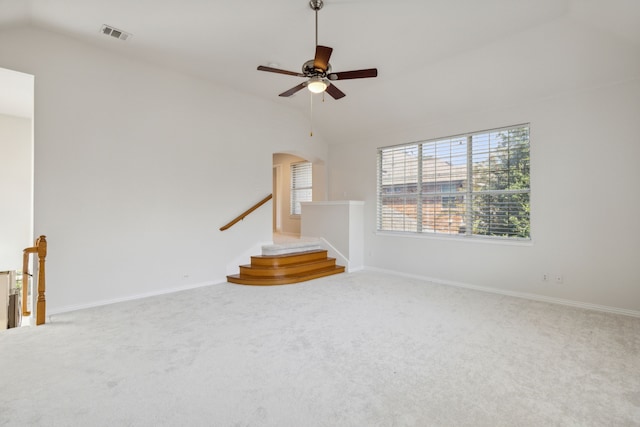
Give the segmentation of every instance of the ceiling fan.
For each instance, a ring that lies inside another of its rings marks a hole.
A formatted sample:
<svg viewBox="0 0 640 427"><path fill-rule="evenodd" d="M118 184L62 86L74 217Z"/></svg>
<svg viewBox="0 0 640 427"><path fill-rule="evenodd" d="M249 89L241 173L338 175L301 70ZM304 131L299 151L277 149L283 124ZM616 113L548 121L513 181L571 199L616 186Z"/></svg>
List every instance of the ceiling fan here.
<svg viewBox="0 0 640 427"><path fill-rule="evenodd" d="M342 80L377 77L377 72L376 68L340 72L332 72L329 60L333 50L331 47L323 46L318 45L318 12L323 6L323 0L310 0L309 5L311 9L315 11L316 49L314 59L305 62L302 67L302 73L284 70L267 66L258 66L257 70L289 75L307 78L308 80L278 95L287 98L306 87L313 93L321 93L326 91L330 95L336 100L344 97L346 94L336 87L332 82L338 80Z"/></svg>

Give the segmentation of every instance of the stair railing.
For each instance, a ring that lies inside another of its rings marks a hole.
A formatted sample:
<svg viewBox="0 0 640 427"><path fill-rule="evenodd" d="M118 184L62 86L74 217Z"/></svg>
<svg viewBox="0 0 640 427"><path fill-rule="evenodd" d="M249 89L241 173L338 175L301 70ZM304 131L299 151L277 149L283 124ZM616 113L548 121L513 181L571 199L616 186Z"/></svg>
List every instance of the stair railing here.
<svg viewBox="0 0 640 427"><path fill-rule="evenodd" d="M220 231L224 231L230 228L238 222L242 220L251 213L260 207L272 198L273 194L269 194L269 195L245 211L230 222L220 228Z"/></svg>
<svg viewBox="0 0 640 427"><path fill-rule="evenodd" d="M30 276L29 271L29 264L30 254L37 254L39 261L38 268L37 293L38 291L36 310L36 325L40 325L45 323L46 311L45 288L45 260L47 253L47 245L46 236L42 235L36 239L34 247L25 248L23 251L23 265L22 288L22 309L23 315L29 316L31 313L28 309L28 281Z"/></svg>

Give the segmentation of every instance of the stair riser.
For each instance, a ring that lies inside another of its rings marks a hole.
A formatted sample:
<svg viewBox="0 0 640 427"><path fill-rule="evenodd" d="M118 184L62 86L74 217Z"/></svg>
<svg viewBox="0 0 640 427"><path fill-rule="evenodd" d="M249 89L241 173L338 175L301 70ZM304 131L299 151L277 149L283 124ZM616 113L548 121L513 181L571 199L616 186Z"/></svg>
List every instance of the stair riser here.
<svg viewBox="0 0 640 427"><path fill-rule="evenodd" d="M264 286L281 285L298 283L319 278L342 273L345 271L345 267L337 266L336 268L329 270L319 271L309 275L301 276L291 276L279 278L270 278L272 279L251 277L247 278L238 277L238 275L231 276L227 276L228 282L238 284L258 286Z"/></svg>
<svg viewBox="0 0 640 427"><path fill-rule="evenodd" d="M240 266L240 276L246 276L271 277L279 277L289 275L297 275L320 269L334 267L336 260L333 258L326 258L325 260L314 262L313 263L297 264L276 267L248 266Z"/></svg>
<svg viewBox="0 0 640 427"><path fill-rule="evenodd" d="M305 252L292 255L264 256L251 256L251 266L274 267L279 267L293 264L313 262L325 259L327 256L327 250L321 250L319 251Z"/></svg>

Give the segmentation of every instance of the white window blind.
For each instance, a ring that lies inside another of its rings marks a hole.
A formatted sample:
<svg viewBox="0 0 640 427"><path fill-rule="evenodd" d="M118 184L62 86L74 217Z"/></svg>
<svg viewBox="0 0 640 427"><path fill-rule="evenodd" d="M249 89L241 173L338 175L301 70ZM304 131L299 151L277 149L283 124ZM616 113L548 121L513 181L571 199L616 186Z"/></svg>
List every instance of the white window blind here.
<svg viewBox="0 0 640 427"><path fill-rule="evenodd" d="M378 230L423 233L453 234L467 236L485 236L528 239L530 235L529 202L530 193L529 182L530 157L529 152L529 125L520 125L511 127L397 146L380 148L378 152Z"/></svg>
<svg viewBox="0 0 640 427"><path fill-rule="evenodd" d="M290 211L291 215L301 215L301 207L300 202L312 201L312 163L309 162L291 163L291 180L290 203Z"/></svg>

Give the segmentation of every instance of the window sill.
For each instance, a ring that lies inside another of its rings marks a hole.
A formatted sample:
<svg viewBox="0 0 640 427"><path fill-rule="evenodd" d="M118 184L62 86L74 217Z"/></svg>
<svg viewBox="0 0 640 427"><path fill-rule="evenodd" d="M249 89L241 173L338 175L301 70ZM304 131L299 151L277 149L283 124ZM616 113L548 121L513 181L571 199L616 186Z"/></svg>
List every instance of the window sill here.
<svg viewBox="0 0 640 427"><path fill-rule="evenodd" d="M514 246L533 246L533 239L507 239L487 237L477 236L468 236L421 233L410 232L382 231L378 230L374 232L374 234L380 236L423 239L470 243L481 244L492 244Z"/></svg>

